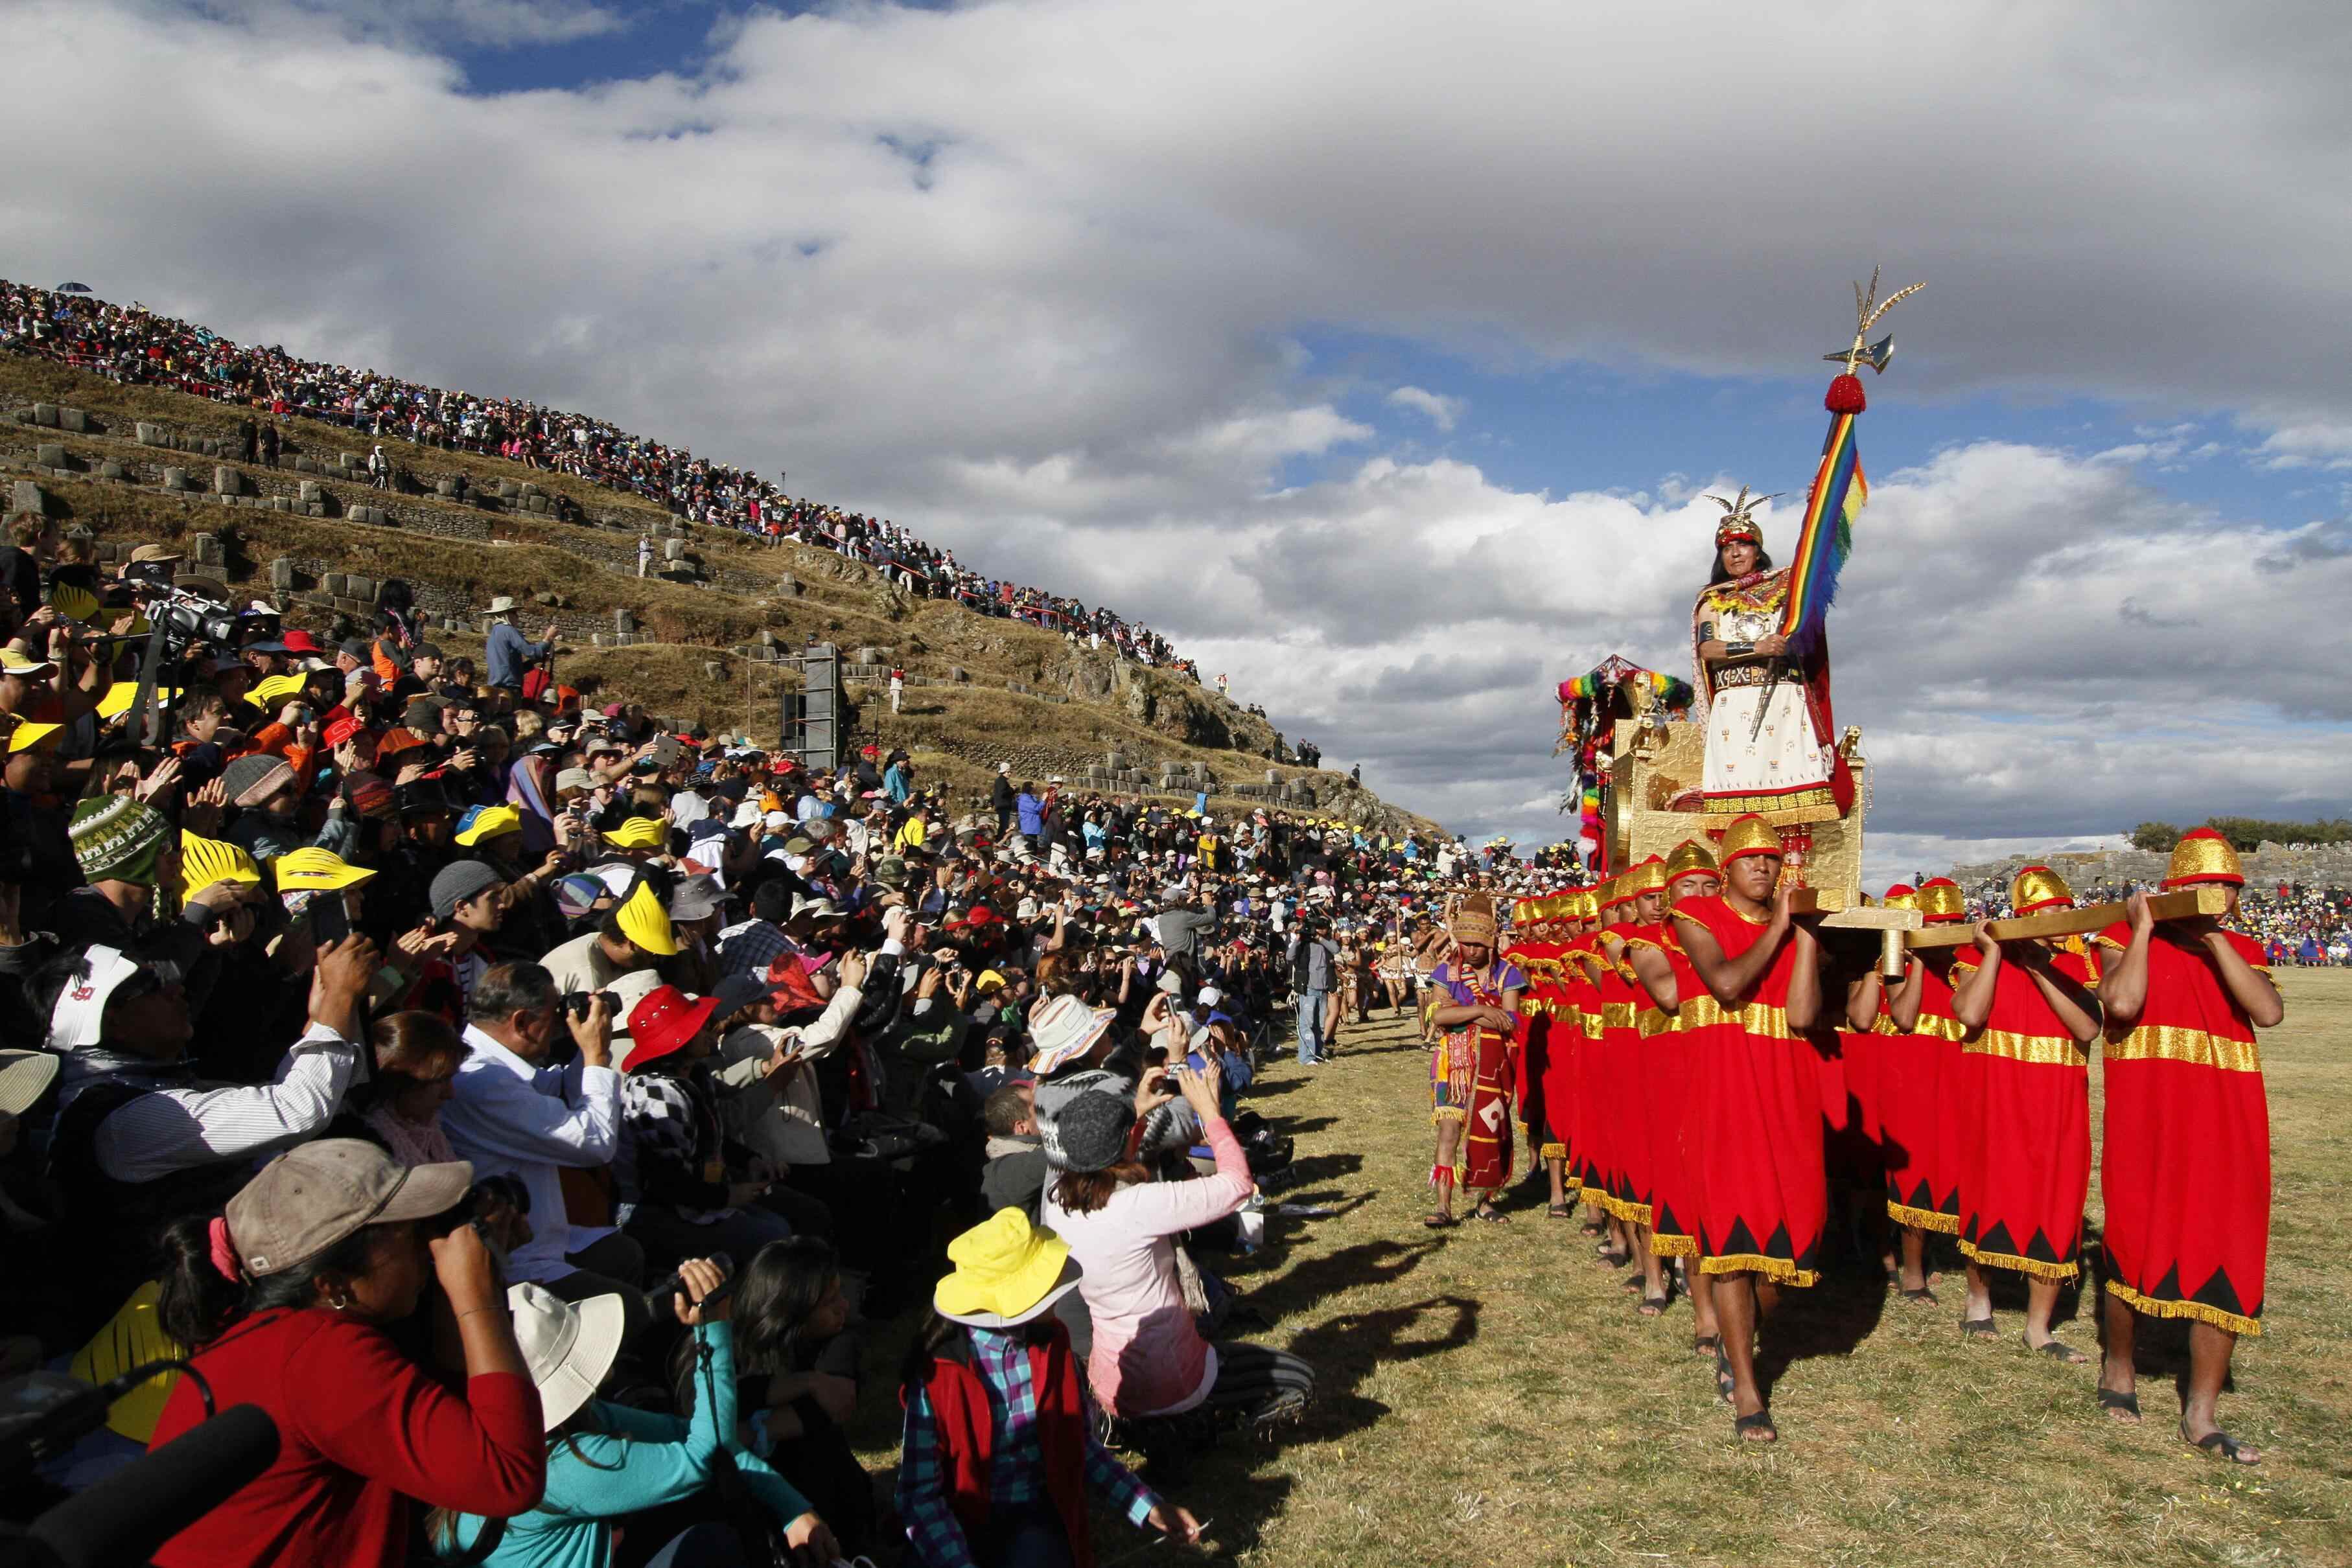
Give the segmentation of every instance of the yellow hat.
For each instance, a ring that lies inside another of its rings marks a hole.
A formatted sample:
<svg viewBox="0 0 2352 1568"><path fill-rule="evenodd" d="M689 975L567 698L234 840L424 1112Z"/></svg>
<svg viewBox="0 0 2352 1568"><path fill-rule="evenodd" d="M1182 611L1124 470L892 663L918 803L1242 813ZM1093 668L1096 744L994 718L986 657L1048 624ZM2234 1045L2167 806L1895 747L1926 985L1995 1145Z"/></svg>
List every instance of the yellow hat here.
<svg viewBox="0 0 2352 1568"><path fill-rule="evenodd" d="M60 615L78 622L85 622L100 609L100 603L99 597L86 588L65 582L53 582L50 587L49 603Z"/></svg>
<svg viewBox="0 0 2352 1568"><path fill-rule="evenodd" d="M246 695L247 701L265 709L300 695L306 688L307 677L301 674L289 674L270 677L257 683Z"/></svg>
<svg viewBox="0 0 2352 1568"><path fill-rule="evenodd" d="M184 892L187 896L216 883L230 882L257 886L261 879L257 866L246 850L233 843L204 838L183 830L181 839Z"/></svg>
<svg viewBox="0 0 2352 1568"><path fill-rule="evenodd" d="M468 814L468 824L454 834L455 842L472 848L492 839L522 831L520 815L513 808L502 805L480 807Z"/></svg>
<svg viewBox="0 0 2352 1568"><path fill-rule="evenodd" d="M679 950L668 915L663 908L649 881L640 880L635 891L614 913L619 929L637 948L658 956L675 956Z"/></svg>
<svg viewBox="0 0 2352 1568"><path fill-rule="evenodd" d="M278 891L328 891L357 885L373 878L378 873L373 869L352 866L330 851L310 846L291 851L271 862Z"/></svg>
<svg viewBox="0 0 2352 1568"><path fill-rule="evenodd" d="M120 681L110 685L100 699L97 711L101 717L111 718L127 712L137 695L138 685L137 681ZM154 695L159 705L173 702L181 695L177 690L158 686Z"/></svg>
<svg viewBox="0 0 2352 1568"><path fill-rule="evenodd" d="M2011 903L2014 915L2021 915L2050 908L2073 906L2074 899L2071 890L2060 874L2047 866L2031 865L2021 869L2013 880Z"/></svg>
<svg viewBox="0 0 2352 1568"><path fill-rule="evenodd" d="M1629 869L1624 877L1627 891L1635 895L1663 891L1667 882L1664 862L1658 856L1653 854Z"/></svg>
<svg viewBox="0 0 2352 1568"><path fill-rule="evenodd" d="M2244 886L2245 878L2238 852L2226 838L2211 828L2192 829L2176 845L2171 854L2168 875L2162 884L2166 890L2207 883Z"/></svg>
<svg viewBox="0 0 2352 1568"><path fill-rule="evenodd" d="M1716 873L1718 869L1715 854L1708 845L1699 839L1689 839L1676 846L1664 862L1664 880L1669 883L1684 876L1698 873Z"/></svg>
<svg viewBox="0 0 2352 1568"><path fill-rule="evenodd" d="M0 672L27 676L56 669L55 664L43 657L38 657L14 643L0 646Z"/></svg>
<svg viewBox="0 0 2352 1568"><path fill-rule="evenodd" d="M625 848L649 848L660 846L666 840L663 826L658 819L647 817L630 817L603 835L609 843Z"/></svg>
<svg viewBox="0 0 2352 1568"><path fill-rule="evenodd" d="M1923 908L1920 893L1906 884L1897 883L1890 886L1883 901L1884 907L1897 909L1919 910Z"/></svg>
<svg viewBox="0 0 2352 1568"><path fill-rule="evenodd" d="M934 1306L940 1315L975 1327L1008 1328L1035 1319L1078 1283L1078 1269L1070 1261L1068 1243L1034 1224L1023 1210L1009 1207L950 1241L947 1255L957 1267L935 1287Z"/></svg>
<svg viewBox="0 0 2352 1568"><path fill-rule="evenodd" d="M982 971L977 977L974 983L975 991L981 995L987 995L1008 985L1006 977L996 969L991 968Z"/></svg>
<svg viewBox="0 0 2352 1568"><path fill-rule="evenodd" d="M9 737L7 750L11 753L35 749L56 739L62 727L59 724L27 721L18 725Z"/></svg>
<svg viewBox="0 0 2352 1568"><path fill-rule="evenodd" d="M1734 860L1749 855L1765 854L1778 857L1784 854L1784 847L1779 833L1766 819L1751 812L1735 820L1725 832L1718 863L1727 868Z"/></svg>
<svg viewBox="0 0 2352 1568"><path fill-rule="evenodd" d="M1594 895L1597 911L1605 916L1607 912L1635 895L1635 890L1630 885L1628 876L1622 873L1604 881L1594 889Z"/></svg>

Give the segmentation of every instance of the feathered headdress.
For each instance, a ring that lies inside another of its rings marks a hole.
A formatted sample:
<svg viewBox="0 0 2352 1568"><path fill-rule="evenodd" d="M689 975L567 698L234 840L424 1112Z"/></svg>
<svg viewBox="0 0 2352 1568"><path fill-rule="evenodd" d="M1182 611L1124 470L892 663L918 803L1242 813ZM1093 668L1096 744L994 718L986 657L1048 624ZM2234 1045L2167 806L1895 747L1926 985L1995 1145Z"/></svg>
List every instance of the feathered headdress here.
<svg viewBox="0 0 2352 1568"><path fill-rule="evenodd" d="M1716 547L1718 550L1734 540L1744 540L1759 545L1763 542L1760 524L1752 515L1753 509L1767 501L1777 498L1780 493L1750 497L1748 487L1743 485L1735 499L1729 499L1710 494L1706 497L1722 507L1726 514L1716 532Z"/></svg>

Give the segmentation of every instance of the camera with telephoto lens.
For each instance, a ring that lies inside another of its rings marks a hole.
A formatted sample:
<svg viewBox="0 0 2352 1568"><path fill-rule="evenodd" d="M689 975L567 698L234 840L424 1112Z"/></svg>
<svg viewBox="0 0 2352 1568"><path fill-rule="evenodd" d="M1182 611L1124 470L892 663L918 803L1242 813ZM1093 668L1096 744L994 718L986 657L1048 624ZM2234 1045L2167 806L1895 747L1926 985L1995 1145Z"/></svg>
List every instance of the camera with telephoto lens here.
<svg viewBox="0 0 2352 1568"><path fill-rule="evenodd" d="M594 991L573 991L563 993L562 1007L569 1016L583 1020L587 1018L595 1000L601 998L604 1003L609 1016L615 1019L620 1018L620 1005L617 994L610 990Z"/></svg>
<svg viewBox="0 0 2352 1568"><path fill-rule="evenodd" d="M236 612L213 600L183 589L163 585L150 592L143 610L150 622L163 628L166 645L175 653L203 642L232 647L238 631Z"/></svg>

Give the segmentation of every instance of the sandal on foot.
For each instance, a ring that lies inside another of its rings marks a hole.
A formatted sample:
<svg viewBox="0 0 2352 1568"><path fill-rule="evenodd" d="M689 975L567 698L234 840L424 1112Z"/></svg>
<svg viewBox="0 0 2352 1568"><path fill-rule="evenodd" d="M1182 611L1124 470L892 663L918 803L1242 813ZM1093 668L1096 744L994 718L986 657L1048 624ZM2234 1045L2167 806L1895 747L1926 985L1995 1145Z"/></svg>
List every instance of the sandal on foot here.
<svg viewBox="0 0 2352 1568"><path fill-rule="evenodd" d="M2128 1416L2133 1423L2137 1423L2142 1416L2136 1392L2122 1392L2101 1387L2096 1390L2096 1402L2101 1410Z"/></svg>
<svg viewBox="0 0 2352 1568"><path fill-rule="evenodd" d="M1482 1222L1492 1224L1509 1224L1509 1218L1489 1206L1482 1205L1475 1209L1469 1218Z"/></svg>
<svg viewBox="0 0 2352 1568"><path fill-rule="evenodd" d="M2038 1346L2028 1344L2028 1349L2035 1354L2051 1358L2063 1364L2075 1365L2087 1364L2091 1357L2053 1337Z"/></svg>
<svg viewBox="0 0 2352 1568"><path fill-rule="evenodd" d="M1425 1227L1433 1229L1453 1228L1460 1223L1459 1219L1450 1213L1435 1212L1425 1218L1423 1223Z"/></svg>
<svg viewBox="0 0 2352 1568"><path fill-rule="evenodd" d="M2183 1441L2210 1458L2218 1458L2237 1465L2252 1466L2263 1462L2259 1458L2250 1458L2242 1457L2242 1444L2218 1427L2201 1438L2190 1438L2185 1421L2178 1428Z"/></svg>
<svg viewBox="0 0 2352 1568"><path fill-rule="evenodd" d="M1727 1354L1722 1347L1719 1339L1714 1351L1717 1386L1719 1402L1732 1404L1736 1397L1737 1380Z"/></svg>
<svg viewBox="0 0 2352 1568"><path fill-rule="evenodd" d="M1709 1357L1720 1350L1721 1339L1719 1334L1693 1335L1692 1349L1695 1354Z"/></svg>
<svg viewBox="0 0 2352 1568"><path fill-rule="evenodd" d="M1906 1301L1924 1305L1938 1305L1938 1299L1930 1286L1923 1286L1915 1290L1904 1289L1898 1291L1899 1298Z"/></svg>
<svg viewBox="0 0 2352 1568"><path fill-rule="evenodd" d="M1662 1315L1671 1304L1671 1297L1664 1294L1656 1296L1643 1296L1637 1310L1640 1315L1646 1318L1654 1318Z"/></svg>
<svg viewBox="0 0 2352 1568"><path fill-rule="evenodd" d="M1632 1260L1632 1253L1628 1252L1620 1252L1605 1248L1599 1252L1599 1260L1604 1266L1612 1270L1620 1270L1628 1266Z"/></svg>
<svg viewBox="0 0 2352 1568"><path fill-rule="evenodd" d="M1743 1441L1769 1443L1777 1441L1777 1431L1768 1409L1760 1409L1751 1415L1736 1416L1734 1424L1735 1436Z"/></svg>
<svg viewBox="0 0 2352 1568"><path fill-rule="evenodd" d="M1548 1205L1546 1214L1549 1218L1564 1220L1573 1218L1574 1210L1572 1206L1562 1203Z"/></svg>
<svg viewBox="0 0 2352 1568"><path fill-rule="evenodd" d="M1994 1320L1989 1317L1982 1319L1963 1319L1959 1328L1965 1339L1986 1339L1997 1337L1997 1329Z"/></svg>

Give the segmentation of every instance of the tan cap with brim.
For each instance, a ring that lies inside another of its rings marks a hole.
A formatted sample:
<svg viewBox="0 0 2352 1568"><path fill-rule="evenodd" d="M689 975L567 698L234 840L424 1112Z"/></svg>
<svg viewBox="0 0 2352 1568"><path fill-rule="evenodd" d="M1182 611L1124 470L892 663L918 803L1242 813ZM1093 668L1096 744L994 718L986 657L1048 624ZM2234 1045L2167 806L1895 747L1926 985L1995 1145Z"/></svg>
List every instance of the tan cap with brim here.
<svg viewBox="0 0 2352 1568"><path fill-rule="evenodd" d="M378 1146L364 1140L332 1138L305 1144L274 1158L226 1206L226 1227L243 1271L253 1278L283 1272L314 1260L365 1226L418 1219L445 1212L464 1198L473 1184L472 1165L462 1160L402 1167Z"/></svg>

